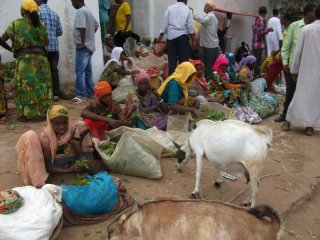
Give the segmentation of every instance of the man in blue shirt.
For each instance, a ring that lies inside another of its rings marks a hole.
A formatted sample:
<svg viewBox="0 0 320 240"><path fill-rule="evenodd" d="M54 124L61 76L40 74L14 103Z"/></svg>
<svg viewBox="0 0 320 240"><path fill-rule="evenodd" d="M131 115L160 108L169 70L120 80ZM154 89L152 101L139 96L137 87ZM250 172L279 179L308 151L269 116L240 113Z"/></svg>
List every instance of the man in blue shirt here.
<svg viewBox="0 0 320 240"><path fill-rule="evenodd" d="M39 12L40 19L45 25L47 27L49 43L47 47L48 55L48 59L50 64L53 90L54 101L59 101L60 91L59 74L58 70L59 54L59 46L58 37L62 36L63 32L60 20L58 14L51 9L49 7L47 4L48 0L35 0L40 8L40 14Z"/></svg>

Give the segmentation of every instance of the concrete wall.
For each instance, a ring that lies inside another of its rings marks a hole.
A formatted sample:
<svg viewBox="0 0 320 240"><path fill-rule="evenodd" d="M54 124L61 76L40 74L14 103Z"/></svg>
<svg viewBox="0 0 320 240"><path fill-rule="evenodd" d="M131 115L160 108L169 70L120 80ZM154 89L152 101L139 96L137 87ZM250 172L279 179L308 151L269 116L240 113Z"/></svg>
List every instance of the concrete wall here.
<svg viewBox="0 0 320 240"><path fill-rule="evenodd" d="M59 38L60 48L60 58L59 67L60 73L61 83L72 83L75 81L74 64L75 47L73 43L72 34L75 15L76 10L72 7L71 0L49 0L48 5L59 14L63 27L64 32L63 36ZM4 32L6 27L14 20L20 17L20 8L21 0L1 0L2 6L0 9L0 35ZM97 50L94 54L92 59L94 74L94 79L97 79L102 71L103 67L102 45L99 30L96 34L96 48ZM96 18L99 22L98 1L94 0L86 0L86 5L91 9L94 14ZM13 59L12 54L0 47L0 51L4 61L12 61Z"/></svg>
<svg viewBox="0 0 320 240"><path fill-rule="evenodd" d="M141 0L137 1L134 1L133 5L134 13L134 22L135 20L134 30L138 33L143 35L145 34L149 34L153 37L158 36L161 28L164 14L167 7L177 1L174 0ZM231 11L245 12L257 14L259 6L265 5L271 14L273 2L268 0L240 0L234 1L216 0L217 7L230 10ZM232 49L236 49L240 43L240 42L245 41L251 45L252 32L251 28L254 21L253 17L234 16L233 21L232 19L234 37L232 43ZM189 0L188 5L200 13L203 13L203 7L207 0ZM225 14L216 13L219 20L223 23L225 16ZM147 10L149 7L149 13Z"/></svg>

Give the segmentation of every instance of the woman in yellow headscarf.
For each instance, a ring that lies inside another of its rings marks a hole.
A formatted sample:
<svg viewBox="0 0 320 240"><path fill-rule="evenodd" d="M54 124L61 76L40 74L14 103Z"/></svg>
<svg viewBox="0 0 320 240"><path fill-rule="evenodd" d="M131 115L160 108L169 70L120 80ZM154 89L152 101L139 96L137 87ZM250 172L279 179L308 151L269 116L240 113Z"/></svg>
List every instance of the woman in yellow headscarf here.
<svg viewBox="0 0 320 240"><path fill-rule="evenodd" d="M83 169L75 162L80 159L87 160L94 160L94 150L92 140L87 126L84 122L80 121L73 125L70 120L68 111L63 105L55 105L48 110L47 117L47 123L39 135L34 131L31 130L23 134L20 138L15 148L18 155L18 166L19 172L23 180L26 185L32 185L36 187L40 187L44 185L50 173L68 173L80 171Z"/></svg>
<svg viewBox="0 0 320 240"><path fill-rule="evenodd" d="M197 116L203 115L198 109L194 107L189 106L195 104L188 104L188 88L191 84L195 77L196 70L193 64L189 62L182 62L176 69L174 73L165 80L158 90L159 95L163 98L161 99L166 102L170 110L176 112L183 114L189 112Z"/></svg>
<svg viewBox="0 0 320 240"><path fill-rule="evenodd" d="M20 121L25 121L33 119L45 119L47 110L52 106L52 88L50 66L47 57L46 47L48 43L47 30L44 24L40 21L38 13L39 8L34 0L23 0L21 8L21 12L22 18L13 21L6 29L4 33L0 38L0 45L8 50L13 52L13 55L16 59L15 79L16 91L16 107ZM6 43L10 38L12 45L10 46Z"/></svg>

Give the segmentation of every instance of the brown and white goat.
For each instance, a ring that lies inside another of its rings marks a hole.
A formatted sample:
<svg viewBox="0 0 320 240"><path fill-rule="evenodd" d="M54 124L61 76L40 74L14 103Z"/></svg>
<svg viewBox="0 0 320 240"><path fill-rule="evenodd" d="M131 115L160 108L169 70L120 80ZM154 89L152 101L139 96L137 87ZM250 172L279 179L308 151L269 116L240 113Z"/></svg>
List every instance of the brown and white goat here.
<svg viewBox="0 0 320 240"><path fill-rule="evenodd" d="M247 205L255 206L255 200L258 189L258 177L263 167L263 161L267 158L267 153L272 141L272 131L268 128L261 126L254 126L235 120L228 120L220 122L215 122L208 120L202 120L197 122L194 128L190 133L188 141L181 147L178 146L177 156L178 160L178 170L181 171L188 161L193 151L196 156L196 179L195 188L191 195L194 198L200 198L200 183L203 157L207 157L208 160L214 164L218 175L216 182L218 188L221 184L222 180L219 174L221 170L227 169L243 173L251 184L251 195L245 203Z"/></svg>
<svg viewBox="0 0 320 240"><path fill-rule="evenodd" d="M181 201L165 201L151 202L139 207L139 210L127 216L123 215L119 221L109 227L109 240L194 240L196 239L207 240L279 240L282 226L282 221L276 212L268 206L259 206L249 210L220 202L191 200Z"/></svg>

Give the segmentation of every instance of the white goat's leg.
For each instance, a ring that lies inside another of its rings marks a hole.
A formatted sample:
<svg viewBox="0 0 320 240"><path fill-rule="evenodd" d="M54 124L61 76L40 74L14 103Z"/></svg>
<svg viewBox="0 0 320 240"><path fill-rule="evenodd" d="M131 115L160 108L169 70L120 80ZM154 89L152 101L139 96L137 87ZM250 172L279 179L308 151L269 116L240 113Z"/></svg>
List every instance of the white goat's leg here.
<svg viewBox="0 0 320 240"><path fill-rule="evenodd" d="M200 185L202 169L203 153L199 154L200 153L196 153L196 179L195 188L193 192L191 194L191 198L194 198L198 199L202 198L200 192Z"/></svg>
<svg viewBox="0 0 320 240"><path fill-rule="evenodd" d="M215 187L220 188L221 186L222 181L223 183L222 177L220 175L221 170L220 166L216 165L218 166L215 166L216 174L216 179L215 184L214 182Z"/></svg>
<svg viewBox="0 0 320 240"><path fill-rule="evenodd" d="M244 203L244 205L249 207L253 207L255 206L257 191L258 193L258 173L251 173L250 176L250 192L248 198Z"/></svg>

